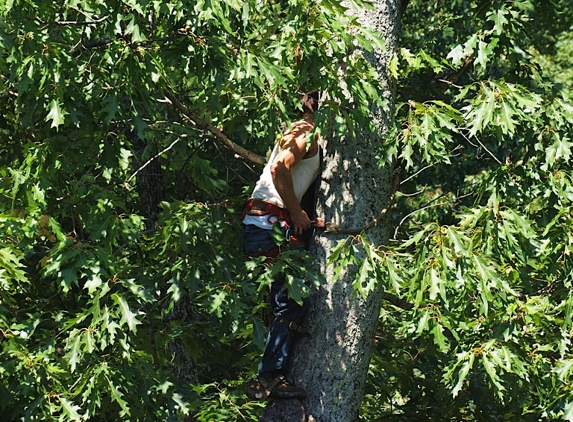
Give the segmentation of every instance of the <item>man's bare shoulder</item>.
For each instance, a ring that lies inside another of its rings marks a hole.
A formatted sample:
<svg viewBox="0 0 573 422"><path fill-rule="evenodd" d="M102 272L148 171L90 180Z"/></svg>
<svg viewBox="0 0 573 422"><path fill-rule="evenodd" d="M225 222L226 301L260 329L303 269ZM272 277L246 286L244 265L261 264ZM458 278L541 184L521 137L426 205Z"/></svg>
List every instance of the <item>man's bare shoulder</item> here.
<svg viewBox="0 0 573 422"><path fill-rule="evenodd" d="M304 120L299 120L292 123L291 123L290 127L288 127L286 132L285 135L291 133L297 133L306 132L313 129L315 125L312 121L306 120L302 119Z"/></svg>
<svg viewBox="0 0 573 422"><path fill-rule="evenodd" d="M307 136L305 135L314 129L314 123L311 121L304 120L300 120L293 123L289 129L283 134L280 144L283 149L292 142L296 143L300 140L302 136Z"/></svg>
<svg viewBox="0 0 573 422"><path fill-rule="evenodd" d="M302 127L307 128L305 127L313 128L314 126L314 122L311 120L306 119L302 119L292 123L291 127L294 128Z"/></svg>

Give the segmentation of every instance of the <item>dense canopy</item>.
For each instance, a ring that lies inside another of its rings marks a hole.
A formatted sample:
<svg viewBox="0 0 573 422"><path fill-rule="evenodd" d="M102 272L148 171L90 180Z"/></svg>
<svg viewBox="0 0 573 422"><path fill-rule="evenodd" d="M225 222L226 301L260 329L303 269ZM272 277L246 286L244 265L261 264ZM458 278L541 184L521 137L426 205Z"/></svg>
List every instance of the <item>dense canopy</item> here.
<svg viewBox="0 0 573 422"><path fill-rule="evenodd" d="M265 287L278 270L289 268L291 293L301 299L322 281L304 253L289 254L268 269L242 258L237 239L238 213L276 136L296 113L301 92L319 88L325 96L316 126L332 135L371 127L373 108L394 112L394 129L377 147L381 166L394 166L401 180L387 216L395 230L386 245L371 244L361 233L350 234L331 257L332 265L356 267L356 293L366 296L374 285L383 286L389 300L382 303L376 342L362 405L362 420L374 421L403 416L411 420L573 420L573 313L571 132L573 123L571 52L573 6L554 0L403 1L401 45L388 70L396 85L396 97L384 96L379 77L362 52L385 47L374 29L361 26L337 0L254 1L112 0L62 0L51 2L12 0L0 4L0 365L0 412L9 420L169 421L187 417L198 421L255 420L264 405L248 401L242 387L255 368L265 336ZM368 3L356 1L350 7L368 11ZM361 247L367 258L353 259Z"/></svg>

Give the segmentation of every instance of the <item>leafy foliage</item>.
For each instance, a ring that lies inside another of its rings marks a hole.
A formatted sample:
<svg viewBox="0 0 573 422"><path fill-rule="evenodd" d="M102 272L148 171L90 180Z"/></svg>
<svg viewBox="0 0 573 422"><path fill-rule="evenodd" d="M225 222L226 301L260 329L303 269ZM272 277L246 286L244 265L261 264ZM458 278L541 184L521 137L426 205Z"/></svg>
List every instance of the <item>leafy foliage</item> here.
<svg viewBox="0 0 573 422"><path fill-rule="evenodd" d="M392 66L400 86L396 137L389 139L382 156L395 157L406 172L393 216L397 222L394 241L370 259L370 270L363 280L373 277L382 282L386 289L412 305L412 310L383 306L377 353L372 364L364 420L374 415L400 414L410 418L453 420L573 420L570 382L571 342L571 177L570 153L571 91L551 82L537 52L552 38L566 37L570 28L560 22L571 13L569 6L556 2L436 2L430 9L421 2L412 2L406 12L403 45ZM381 401L388 404L377 411L373 404ZM546 19L554 19L557 24L549 28ZM441 43L435 43L435 34L440 34ZM423 27L430 36L421 37Z"/></svg>
<svg viewBox="0 0 573 422"><path fill-rule="evenodd" d="M55 2L16 0L0 3L0 247L0 411L7 420L254 420L262 405L247 401L241 392L264 343L265 293L274 274L288 267L290 293L300 301L321 281L303 252L292 250L267 269L257 260L243 261L237 239L237 213L258 172L223 149L210 134L186 121L165 98L173 93L196 116L212 124L247 149L264 155L296 108L300 93L318 87L330 95L318 118L322 131L330 121L341 133L372 124L370 103L383 105L376 74L354 49L383 47L375 32L360 26L337 1L134 1L63 0ZM403 18L402 47L389 68L397 82L396 129L381 147L380 156L398 163L405 174L392 215L396 230L391 245L370 245L362 235L344 240L329 258L336 270L345 264L356 267L355 290L365 296L380 283L412 307L384 304L363 407L363 420L404 417L437 420L573 420L571 333L573 329L571 286L572 211L571 146L572 113L569 56L571 6L562 1L410 1ZM171 346L178 342L194 364L182 378L172 368L183 357Z"/></svg>
<svg viewBox="0 0 573 422"><path fill-rule="evenodd" d="M244 400L241 385L254 370L263 343L266 287L272 275L288 264L285 259L265 270L258 261L245 261L238 246L238 208L244 199L243 187L252 185L256 172L222 148L206 131L185 121L165 97L173 94L195 115L217 127L242 146L264 155L287 120L295 116L301 92L319 87L333 93L322 118L339 113L342 94L338 63L346 65L350 93L376 100L376 80L360 57L352 55L356 23L336 0L321 4L306 0L290 2L184 1L80 0L45 2L18 0L0 4L1 151L0 156L0 328L0 412L10 420L216 420L232 413L251 421L261 405ZM305 264L309 257L293 250L301 267L291 268L288 280L298 301L311 292L306 280L320 280ZM347 119L369 121L364 110L347 109ZM195 367L184 367L184 377L173 369L187 355ZM373 33L367 32L359 39L365 45L373 42ZM363 84L375 87L364 92Z"/></svg>

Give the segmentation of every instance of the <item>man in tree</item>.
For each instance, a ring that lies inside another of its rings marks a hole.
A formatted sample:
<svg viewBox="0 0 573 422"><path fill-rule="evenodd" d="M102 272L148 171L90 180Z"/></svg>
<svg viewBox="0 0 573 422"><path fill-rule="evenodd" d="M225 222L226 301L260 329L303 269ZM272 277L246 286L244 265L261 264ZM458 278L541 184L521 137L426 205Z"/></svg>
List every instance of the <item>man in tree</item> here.
<svg viewBox="0 0 573 422"><path fill-rule="evenodd" d="M305 246L302 238L303 232L311 228L311 220L301 205L302 198L318 174L320 162L319 147L317 141L318 135L311 136L315 125L311 118L319 104L317 91L311 91L303 96L301 101L303 112L301 120L295 122L276 145L256 185L251 198L247 203L242 219L243 221L241 237L243 249L248 256L266 256L269 260L279 255L281 248L289 244L293 246ZM263 401L270 395L281 398L301 398L306 395L305 391L287 380L287 367L292 335L292 331L302 331L298 324L305 311L305 306L301 306L288 296L284 275L280 275L271 285L271 297L275 319L270 328L263 356L258 369L258 376L249 383L247 394L252 398ZM273 232L279 229L285 234L285 242L278 246L273 237Z"/></svg>

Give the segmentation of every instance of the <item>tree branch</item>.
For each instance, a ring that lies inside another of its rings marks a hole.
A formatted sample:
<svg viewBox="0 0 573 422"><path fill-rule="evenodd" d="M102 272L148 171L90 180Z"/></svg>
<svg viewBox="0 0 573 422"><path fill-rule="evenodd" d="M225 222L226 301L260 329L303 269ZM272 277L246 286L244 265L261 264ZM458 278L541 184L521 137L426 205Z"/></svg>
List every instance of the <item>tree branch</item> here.
<svg viewBox="0 0 573 422"><path fill-rule="evenodd" d="M382 295L382 299L387 301L391 303L393 305L400 308L405 310L409 310L413 309L414 305L411 303L392 294L387 292L383 292Z"/></svg>
<svg viewBox="0 0 573 422"><path fill-rule="evenodd" d="M444 87L448 86L453 86L459 89L460 87L456 86L455 83L459 78L467 72L474 63L475 59L467 58L462 63L459 69L455 70L455 71L448 74L443 74L437 76L433 79Z"/></svg>
<svg viewBox="0 0 573 422"><path fill-rule="evenodd" d="M226 147L240 156L256 164L264 165L266 161L264 157L258 155L244 148L232 141L216 127L194 115L180 102L177 99L171 92L165 91L165 95L171 104L175 106L179 111L199 129L208 131L216 137L216 139Z"/></svg>
<svg viewBox="0 0 573 422"><path fill-rule="evenodd" d="M97 40L89 42L82 44L81 40L70 50L70 54L75 57L79 55L80 54L82 49L88 50L106 46L112 43L113 42L109 39L100 39L102 40Z"/></svg>
<svg viewBox="0 0 573 422"><path fill-rule="evenodd" d="M75 25L81 25L79 26L86 25L92 25L104 22L108 19L108 16L104 16L104 17L99 19L86 21L44 21L39 18L36 18L36 21L41 25L58 25L62 26Z"/></svg>

